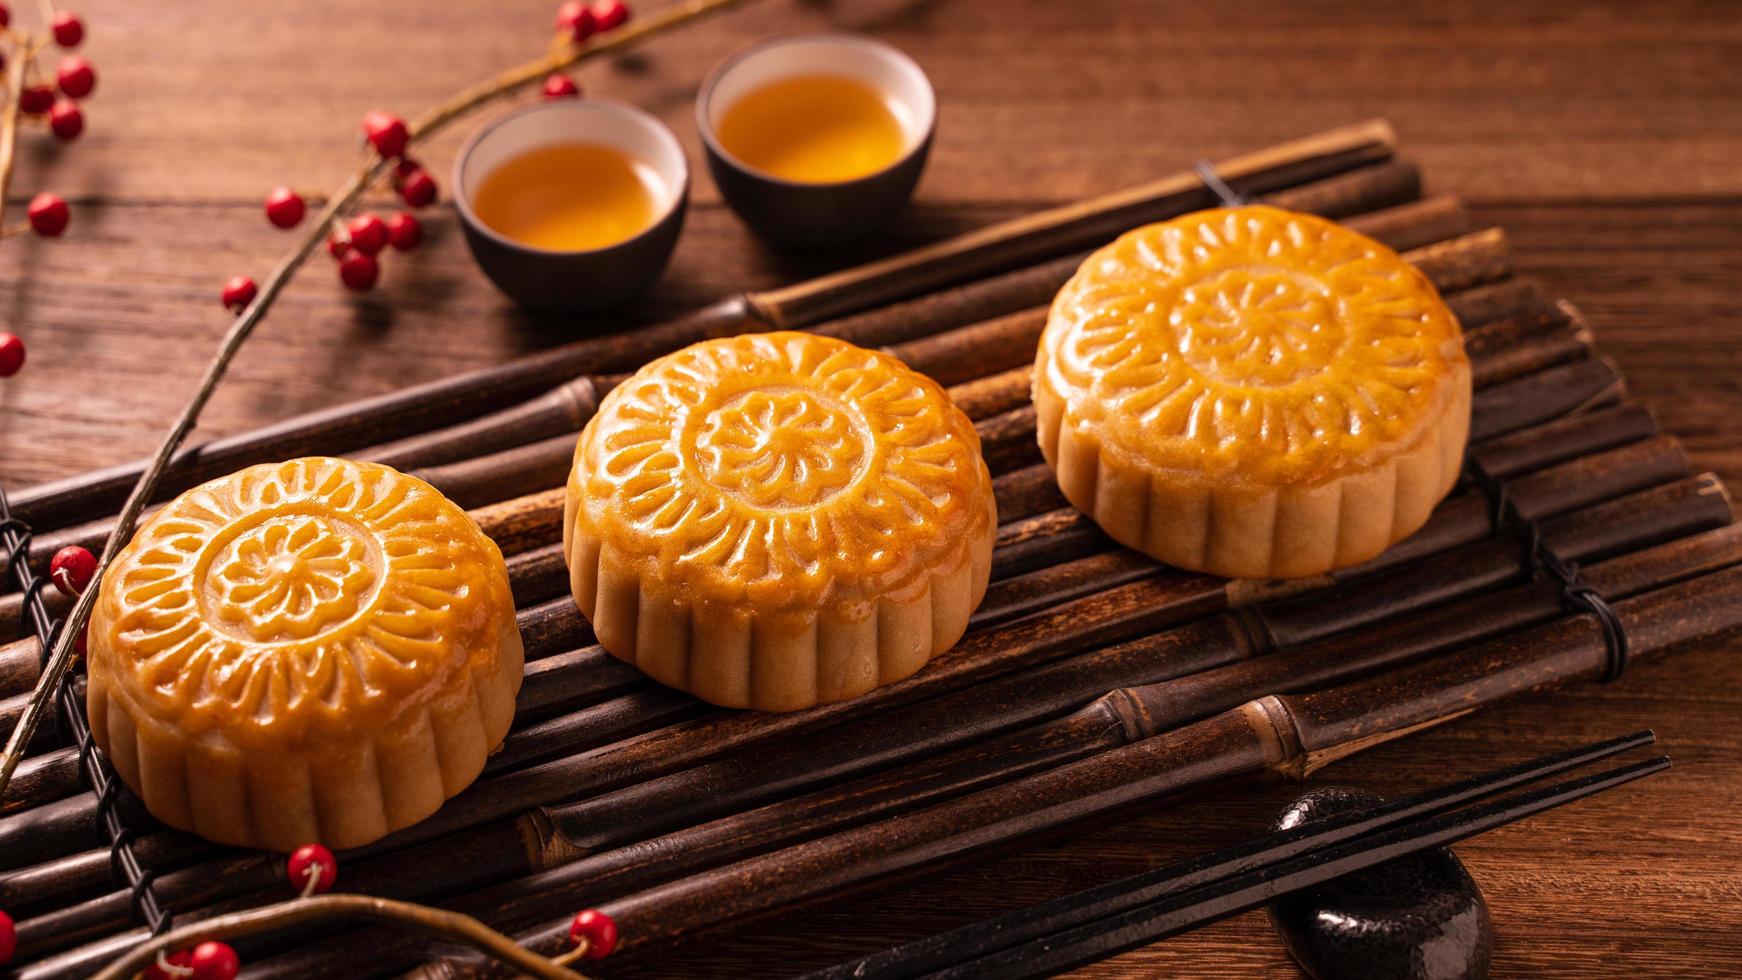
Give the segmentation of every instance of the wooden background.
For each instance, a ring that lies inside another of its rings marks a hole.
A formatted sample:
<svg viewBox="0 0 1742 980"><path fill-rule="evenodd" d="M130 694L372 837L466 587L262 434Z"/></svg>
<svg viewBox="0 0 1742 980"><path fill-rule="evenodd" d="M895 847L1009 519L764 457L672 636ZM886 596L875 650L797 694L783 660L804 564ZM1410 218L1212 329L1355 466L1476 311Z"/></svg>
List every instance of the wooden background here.
<svg viewBox="0 0 1742 980"><path fill-rule="evenodd" d="M691 216L672 269L632 318L653 318L745 287L765 287L860 256L1151 178L1189 163L1370 116L1390 116L1433 189L1458 193L1513 234L1519 266L1580 304L1637 392L1706 467L1742 487L1742 6L1719 3L1430 3L1108 0L771 0L658 41L642 55L583 73L589 92L635 102L666 119L689 147L696 175ZM412 114L459 87L542 49L554 4L545 0L316 0L242 4L218 0L90 0L82 5L100 81L83 139L68 148L28 135L11 205L49 188L73 201L73 229L58 242L23 238L0 244L0 322L31 345L25 373L0 383L0 479L11 488L148 453L189 391L227 321L217 294L229 274L263 276L289 242L262 219L259 202L274 184L330 188L355 164L355 120L375 106ZM1497 976L1737 976L1742 969L1742 642L1731 640L1638 666L1622 683L1535 698L1373 752L1321 776L1396 794L1597 737L1655 726L1678 765L1672 773L1460 847L1497 919ZM874 32L909 50L934 78L943 110L935 152L911 213L892 236L851 253L778 255L758 245L722 207L699 162L691 99L702 74L727 53L766 34L826 24ZM519 315L475 271L446 208L432 210L427 248L387 259L382 289L361 300L343 292L324 257L307 269L236 364L201 430L215 435L509 357L574 334L580 325ZM1253 835L1292 790L1269 784L1236 790L882 896L796 913L745 934L610 968L609 976L780 975ZM1085 976L1296 976L1261 915L1250 915L1084 970ZM435 173L446 176L466 123L425 154Z"/></svg>

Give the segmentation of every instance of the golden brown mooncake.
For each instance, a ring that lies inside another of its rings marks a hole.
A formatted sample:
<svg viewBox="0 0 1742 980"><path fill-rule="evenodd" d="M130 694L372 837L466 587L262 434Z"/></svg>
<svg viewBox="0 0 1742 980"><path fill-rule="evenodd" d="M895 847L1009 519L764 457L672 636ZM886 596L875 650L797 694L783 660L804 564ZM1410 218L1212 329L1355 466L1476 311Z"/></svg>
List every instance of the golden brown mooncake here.
<svg viewBox="0 0 1742 980"><path fill-rule="evenodd" d="M1365 561L1419 528L1457 479L1469 424L1471 377L1458 323L1427 278L1380 243L1324 219L1265 206L1202 211L1132 231L1089 257L1056 297L1038 350L1033 385L1040 445L1066 497L1118 541L1178 567L1236 577L1302 577Z"/></svg>
<svg viewBox="0 0 1742 980"><path fill-rule="evenodd" d="M145 523L103 576L89 631L89 711L95 740L157 819L221 843L287 851L314 840L336 848L358 846L425 818L471 782L509 729L523 670L523 653L503 557L467 514L428 484L383 466L323 457L252 467L187 491Z"/></svg>
<svg viewBox="0 0 1742 980"><path fill-rule="evenodd" d="M724 706L790 711L850 697L910 675L958 640L986 589L997 522L991 482L973 426L939 386L889 356L809 333L770 333L703 342L654 361L610 392L581 435L567 492L564 543L575 598L606 649L664 683Z"/></svg>

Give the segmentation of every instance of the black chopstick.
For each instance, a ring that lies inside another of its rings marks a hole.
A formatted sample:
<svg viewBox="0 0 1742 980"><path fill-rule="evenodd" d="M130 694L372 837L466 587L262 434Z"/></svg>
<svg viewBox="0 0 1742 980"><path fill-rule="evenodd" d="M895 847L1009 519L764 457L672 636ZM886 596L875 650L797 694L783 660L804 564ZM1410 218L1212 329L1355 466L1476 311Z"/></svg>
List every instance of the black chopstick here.
<svg viewBox="0 0 1742 980"><path fill-rule="evenodd" d="M1449 845L1486 831L1669 768L1667 755L1401 825L1380 833L1307 854L1275 866L1250 871L1162 901L1144 905L1117 916L1029 942L925 975L928 980L964 980L975 977L994 977L1005 980L1046 977L1255 908L1284 895L1428 849Z"/></svg>
<svg viewBox="0 0 1742 980"><path fill-rule="evenodd" d="M805 980L846 980L850 978L911 978L994 955L999 951L1078 927L1107 921L1134 908L1147 907L1241 875L1255 873L1354 840L1366 845L1372 834L1403 827L1474 800L1531 783L1655 741L1652 731L1643 731L1557 753L1418 794L1269 835L1190 860L1035 905L808 974Z"/></svg>

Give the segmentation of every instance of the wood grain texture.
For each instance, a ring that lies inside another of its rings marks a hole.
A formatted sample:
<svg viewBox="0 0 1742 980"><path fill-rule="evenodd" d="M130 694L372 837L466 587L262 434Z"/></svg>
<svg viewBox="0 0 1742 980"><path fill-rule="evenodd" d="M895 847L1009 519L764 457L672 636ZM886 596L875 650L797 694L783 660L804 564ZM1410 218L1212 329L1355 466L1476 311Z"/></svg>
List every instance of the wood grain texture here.
<svg viewBox="0 0 1742 980"><path fill-rule="evenodd" d="M1004 0L772 0L664 40L641 55L581 74L590 93L636 102L670 122L691 154L695 202L676 259L654 294L608 324L621 327L1043 207L1140 182L1202 157L1232 153L1373 115L1389 115L1432 190L1456 193L1473 203L1472 227L1505 226L1517 268L1576 302L1636 393L1689 448L1694 467L1742 484L1742 168L1742 12L1723 2L1565 4L1543 0L1417 4ZM226 321L216 295L226 275L263 273L286 243L257 210L272 185L331 186L354 164L353 120L377 105L409 113L544 44L553 4L542 0L259 3L81 3L101 79L84 140L67 149L27 137L14 195L51 187L74 201L74 228L58 242L23 238L0 244L0 322L31 344L26 371L0 384L0 481L14 487L145 454L193 384ZM1570 688L1384 747L1318 775L1393 795L1598 737L1655 726L1677 766L1670 774L1483 837L1458 849L1491 901L1498 940L1495 977L1734 977L1742 968L1742 643L1732 640L1646 663L1616 686ZM724 54L767 33L829 25L873 31L910 51L932 76L943 106L936 148L913 209L885 239L833 253L777 254L758 245L722 206L700 163L690 98L703 73ZM578 324L517 314L472 267L450 210L432 211L424 250L387 259L382 289L361 301L343 293L323 259L302 275L236 365L200 431L213 436L519 354L571 336ZM1206 850L1257 833L1294 789L1258 783L884 895L791 914L752 931L611 965L610 976L779 975ZM1299 977L1260 916L1247 916L1082 970L1084 977ZM462 124L425 155L441 176L469 127Z"/></svg>

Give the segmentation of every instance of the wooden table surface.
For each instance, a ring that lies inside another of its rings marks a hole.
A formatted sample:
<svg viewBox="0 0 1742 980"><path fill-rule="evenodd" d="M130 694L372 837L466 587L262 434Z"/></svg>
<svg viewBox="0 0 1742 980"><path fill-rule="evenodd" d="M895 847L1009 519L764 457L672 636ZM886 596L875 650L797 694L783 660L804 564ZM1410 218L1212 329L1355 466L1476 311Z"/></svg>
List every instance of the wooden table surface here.
<svg viewBox="0 0 1742 980"><path fill-rule="evenodd" d="M1687 445L1697 465L1742 486L1742 8L1721 2L1571 4L1558 0L1434 3L1099 0L770 0L657 41L642 54L582 73L589 92L638 103L674 126L697 169L689 223L671 271L631 316L647 320L743 288L768 286L873 253L1151 178L1186 164L1375 115L1389 116L1434 190L1456 192L1513 235L1518 266L1581 306L1635 391ZM56 242L27 237L0 244L0 323L29 341L27 370L0 385L0 479L9 488L147 454L193 385L227 319L216 298L227 275L264 276L289 241L259 215L271 186L333 187L355 163L355 120L375 106L412 114L461 86L542 49L554 4L543 0L298 0L288 3L87 1L88 53L101 74L84 138L68 148L28 135L12 204L51 188L73 201L73 230ZM1742 973L1742 641L1729 640L1638 665L1621 683L1538 696L1369 753L1320 776L1394 795L1597 737L1654 726L1677 765L1670 774L1472 841L1458 849L1489 897L1497 927L1496 976L1735 976ZM891 236L850 253L779 255L753 241L720 202L699 161L691 98L703 73L727 53L769 33L829 25L873 32L909 50L934 79L942 107L936 148L912 209ZM427 248L386 261L383 287L363 300L344 293L324 257L305 271L235 365L201 429L213 435L503 359L572 335L575 324L517 314L473 268L446 207L433 211ZM1255 784L875 897L794 913L760 927L605 971L610 976L779 975L1242 839L1260 830L1292 789ZM1256 913L1089 968L1089 976L1299 976ZM468 122L424 154L444 176Z"/></svg>

